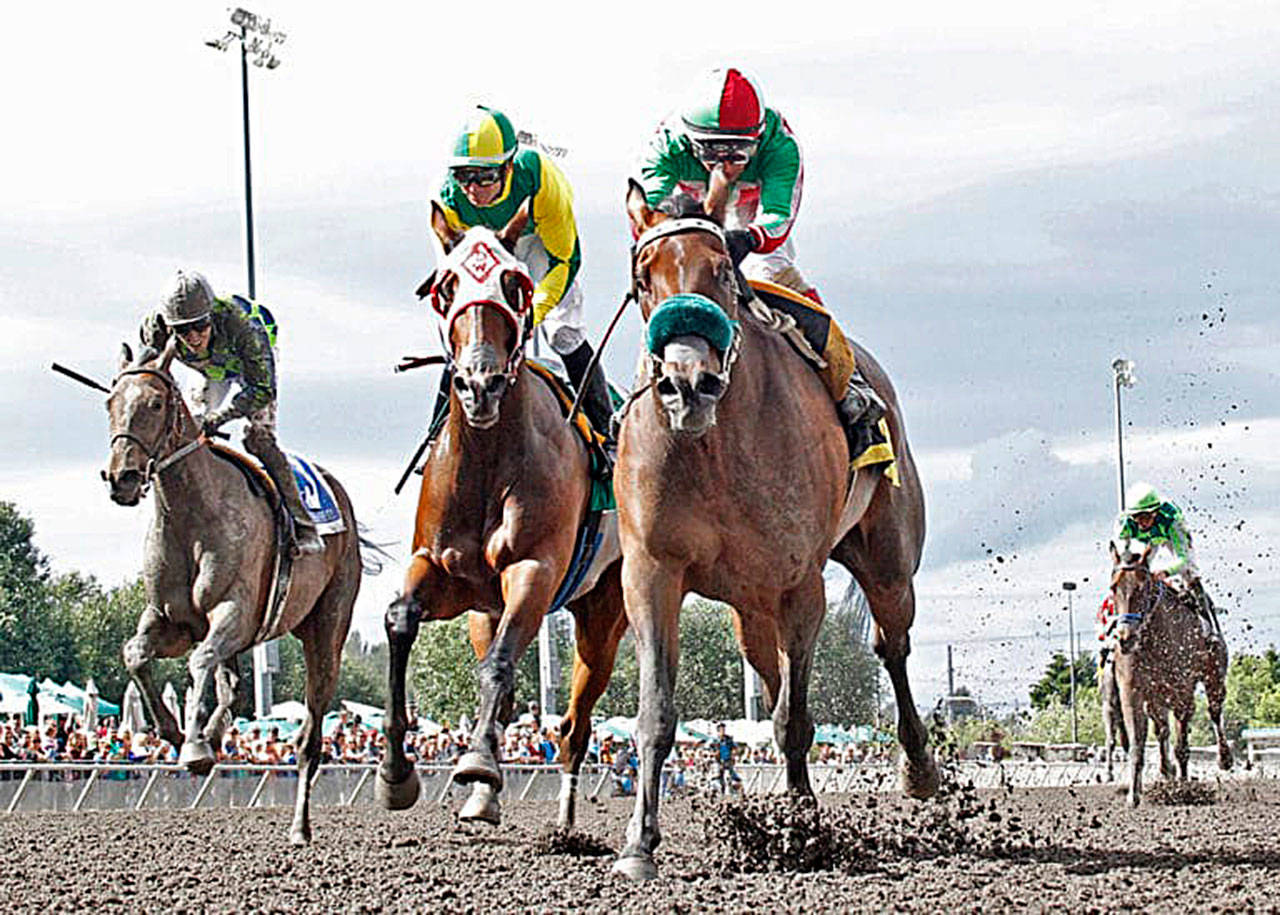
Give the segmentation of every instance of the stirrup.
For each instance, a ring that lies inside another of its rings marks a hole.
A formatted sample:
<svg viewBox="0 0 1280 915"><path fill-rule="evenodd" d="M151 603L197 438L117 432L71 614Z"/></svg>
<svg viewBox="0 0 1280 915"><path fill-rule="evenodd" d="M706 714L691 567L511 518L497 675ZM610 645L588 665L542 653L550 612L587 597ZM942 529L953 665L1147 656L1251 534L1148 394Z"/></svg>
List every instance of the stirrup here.
<svg viewBox="0 0 1280 915"><path fill-rule="evenodd" d="M314 524L304 524L293 518L293 534L291 546L292 555L296 558L302 556L323 554L326 545Z"/></svg>

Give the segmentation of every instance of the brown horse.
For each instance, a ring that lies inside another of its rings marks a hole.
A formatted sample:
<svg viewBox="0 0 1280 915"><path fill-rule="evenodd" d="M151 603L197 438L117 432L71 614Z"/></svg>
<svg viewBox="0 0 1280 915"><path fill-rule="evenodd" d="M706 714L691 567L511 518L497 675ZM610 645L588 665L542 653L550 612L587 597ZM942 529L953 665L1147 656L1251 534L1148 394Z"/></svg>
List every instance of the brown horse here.
<svg viewBox="0 0 1280 915"><path fill-rule="evenodd" d="M1150 545L1141 554L1120 555L1113 542L1112 590L1119 621L1116 630L1115 677L1130 745L1130 773L1129 804L1136 807L1140 801L1148 718L1154 727L1159 746L1162 777L1175 776L1169 755L1169 714L1171 710L1176 721L1175 754L1180 779L1187 779L1189 757L1188 732L1195 705L1196 681L1205 683L1209 715L1217 738L1219 768L1229 770L1233 761L1222 722L1227 656L1224 642L1204 632L1197 612L1176 591L1149 570Z"/></svg>
<svg viewBox="0 0 1280 915"><path fill-rule="evenodd" d="M826 610L822 570L829 556L849 569L865 592L876 623L875 646L892 679L899 712L899 738L904 749L903 786L915 798L935 793L938 773L910 693L905 664L915 607L912 579L919 563L924 533L923 499L893 387L870 355L857 348L858 365L886 402L900 485L894 485L878 467L849 474L850 455L832 399L815 372L779 337L737 304L735 275L718 222L702 216L679 219L649 208L639 184L632 183L626 205L637 240L633 257L633 289L646 319L668 297L686 292L707 297L738 323L737 339L721 352L700 335L677 335L643 365L641 383L621 428L615 488L618 495L626 613L636 635L641 687L638 733L641 766L636 807L615 869L636 880L656 876L652 854L659 842L658 813L660 769L672 746L676 724L674 689L678 656L678 618L683 597L691 591L728 603L742 652L763 679L765 703L772 709L775 738L785 754L788 791L811 796L806 760L814 732L806 698L814 645Z"/></svg>
<svg viewBox="0 0 1280 915"><path fill-rule="evenodd" d="M1118 742L1124 752L1128 753L1130 748L1127 732L1125 728L1116 678L1114 659L1109 657L1101 667L1099 681L1101 712L1105 742L1105 754L1108 782L1114 781L1114 763L1115 747Z"/></svg>
<svg viewBox="0 0 1280 915"><path fill-rule="evenodd" d="M440 316L453 373L449 422L428 453L413 536L413 556L402 593L385 614L390 654L386 755L378 772L377 795L382 805L395 810L413 805L420 791L418 776L404 754L406 662L421 619L447 620L469 610L469 632L478 660L479 709L466 754L455 764L453 779L475 785L461 813L463 819L499 822L502 775L499 766L500 736L512 713L515 667L540 625L569 570L578 531L590 507L589 456L583 441L566 423L553 391L523 363L530 290L527 270L509 254L528 216L524 210L497 235L483 226L456 233L433 203L431 224L446 253L430 291ZM590 745L590 710L606 687L626 621L622 609L616 528L612 528L592 569L604 568L592 588L585 582L568 606L575 618L577 639L569 712L561 724L560 747L563 770L559 820L565 827L573 822L577 775Z"/></svg>
<svg viewBox="0 0 1280 915"><path fill-rule="evenodd" d="M362 576L358 531L350 501L337 480L324 473L345 523L345 532L324 536L325 552L296 559L287 596L274 623L266 622L276 547L276 529L272 506L249 486L245 473L228 459L214 455L189 412L169 369L174 353L173 342L162 356L134 366L128 346L107 404L111 435L109 467L103 474L115 503L136 506L150 484L155 487L155 516L146 541L143 574L148 601L134 637L124 645L124 660L165 740L181 748L179 762L197 774L210 771L235 691L234 658L255 644L292 632L302 642L306 666L306 718L297 738L299 780L290 838L297 845L310 840L309 804L312 782L320 762L321 720L334 696L342 651ZM192 682L187 696L185 736L160 698L151 675L153 659L180 655L194 647L188 664Z"/></svg>

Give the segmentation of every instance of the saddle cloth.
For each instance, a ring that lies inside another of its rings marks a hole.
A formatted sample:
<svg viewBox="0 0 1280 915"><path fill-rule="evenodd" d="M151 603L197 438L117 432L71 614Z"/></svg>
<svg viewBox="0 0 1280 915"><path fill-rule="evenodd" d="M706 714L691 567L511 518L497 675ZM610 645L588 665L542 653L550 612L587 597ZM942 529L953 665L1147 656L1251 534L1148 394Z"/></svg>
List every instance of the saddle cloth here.
<svg viewBox="0 0 1280 915"><path fill-rule="evenodd" d="M305 458L290 452L283 452L290 464L304 506L320 534L325 535L341 533L347 529L331 488L318 467ZM208 446L215 455L228 461L239 468L256 494L268 500L276 510L284 510L274 483L260 464L250 456L230 447L211 441Z"/></svg>
<svg viewBox="0 0 1280 915"><path fill-rule="evenodd" d="M751 279L747 282L759 300L769 307L791 317L812 350L825 364L815 362L804 352L797 350L816 371L832 399L837 403L843 401L856 366L854 350L833 318L822 306L796 291L763 280ZM894 485L899 485L894 450L887 422L882 419L877 426L878 433L859 454L851 456L850 469L855 469L884 463L884 473Z"/></svg>

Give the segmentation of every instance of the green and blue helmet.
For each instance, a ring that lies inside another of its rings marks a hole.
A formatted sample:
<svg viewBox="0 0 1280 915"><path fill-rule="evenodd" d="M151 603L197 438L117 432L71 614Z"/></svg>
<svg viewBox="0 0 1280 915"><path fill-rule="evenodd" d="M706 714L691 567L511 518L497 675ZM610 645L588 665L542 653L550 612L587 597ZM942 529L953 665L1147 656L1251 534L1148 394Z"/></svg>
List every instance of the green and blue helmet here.
<svg viewBox="0 0 1280 915"><path fill-rule="evenodd" d="M476 106L455 141L450 162L450 168L469 167L495 167L507 164L514 156L518 145L516 133L509 119L502 112L483 106Z"/></svg>

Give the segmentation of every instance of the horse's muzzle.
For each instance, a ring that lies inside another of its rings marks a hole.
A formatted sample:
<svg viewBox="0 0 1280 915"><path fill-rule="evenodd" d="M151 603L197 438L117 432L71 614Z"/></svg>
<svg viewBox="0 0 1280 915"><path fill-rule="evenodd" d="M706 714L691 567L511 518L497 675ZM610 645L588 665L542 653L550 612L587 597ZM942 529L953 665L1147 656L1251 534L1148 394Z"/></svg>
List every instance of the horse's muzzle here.
<svg viewBox="0 0 1280 915"><path fill-rule="evenodd" d="M511 385L511 377L502 371L496 360L489 358L461 361L453 380L453 386L463 410L466 423L474 429L490 429L498 421L502 397Z"/></svg>
<svg viewBox="0 0 1280 915"><path fill-rule="evenodd" d="M143 490L143 476L141 472L135 469L129 468L112 475L103 470L102 477L108 484L112 501L125 506L133 506L138 504L141 498Z"/></svg>
<svg viewBox="0 0 1280 915"><path fill-rule="evenodd" d="M729 386L724 374L716 371L710 347L702 337L682 336L669 341L664 350L655 389L672 431L697 437L716 424L717 405Z"/></svg>

